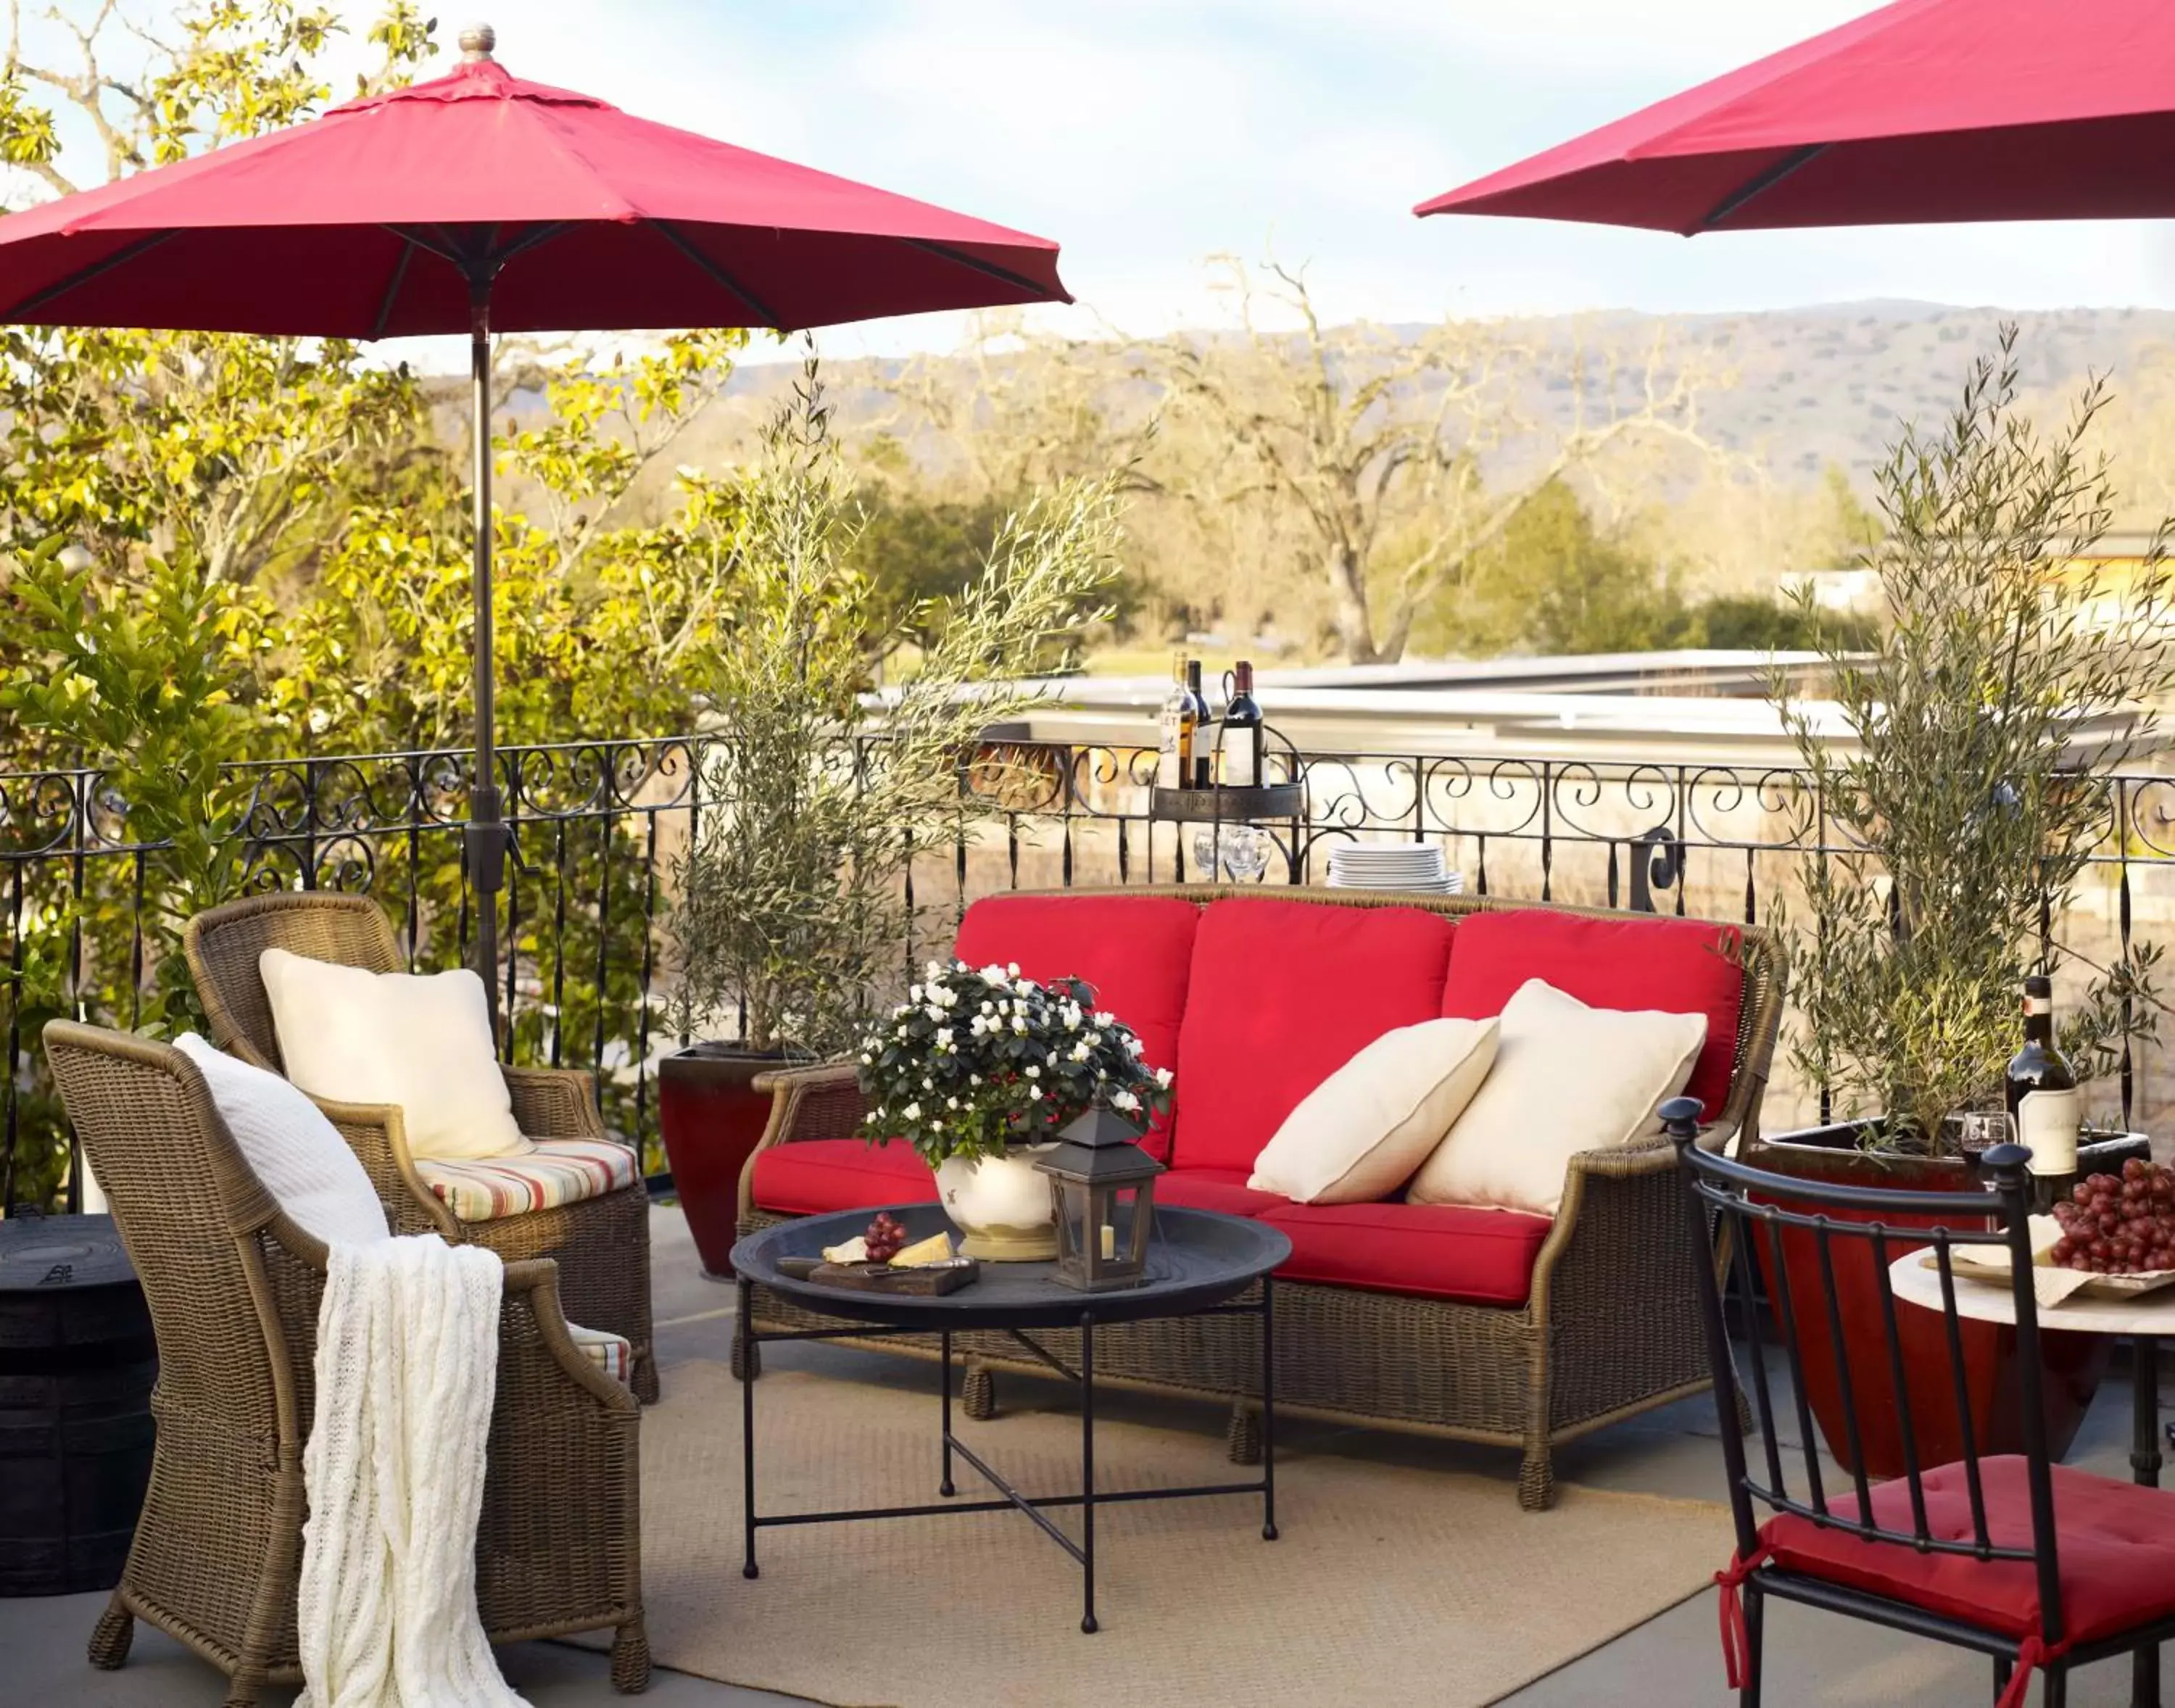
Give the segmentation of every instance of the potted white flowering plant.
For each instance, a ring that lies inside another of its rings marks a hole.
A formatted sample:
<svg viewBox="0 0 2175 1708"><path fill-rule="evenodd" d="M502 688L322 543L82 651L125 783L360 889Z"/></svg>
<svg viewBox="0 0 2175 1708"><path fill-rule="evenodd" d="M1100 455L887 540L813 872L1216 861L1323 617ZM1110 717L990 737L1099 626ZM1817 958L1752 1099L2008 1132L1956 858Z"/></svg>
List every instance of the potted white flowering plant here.
<svg viewBox="0 0 2175 1708"><path fill-rule="evenodd" d="M1171 1073L1144 1064L1140 1039L1110 1012L1095 1009L1092 988L1072 977L1042 983L1022 977L1017 963L982 968L931 962L903 1003L866 1038L859 1057L859 1082L870 1103L861 1133L873 1143L905 1141L931 1166L948 1215L962 1232L964 1255L995 1261L1050 1261L1057 1255L1050 1185L1033 1163L1055 1143L1058 1129L1094 1108L1108 1109L1142 1124L1169 1103Z"/></svg>

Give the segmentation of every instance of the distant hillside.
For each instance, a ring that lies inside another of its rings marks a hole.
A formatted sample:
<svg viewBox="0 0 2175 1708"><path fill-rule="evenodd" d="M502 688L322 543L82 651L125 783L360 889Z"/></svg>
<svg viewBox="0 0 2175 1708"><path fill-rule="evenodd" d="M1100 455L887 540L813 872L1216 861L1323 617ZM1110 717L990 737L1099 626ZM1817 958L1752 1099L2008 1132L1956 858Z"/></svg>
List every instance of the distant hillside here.
<svg viewBox="0 0 2175 1708"><path fill-rule="evenodd" d="M2001 322L2020 322L2021 377L2027 393L2064 394L2094 371L2113 373L2118 394L2146 350L2175 347L2175 312L2146 309L2084 309L2028 313L1894 301L1872 301L1761 313L1658 317L1620 313L1584 317L1582 326L1640 344L1663 321L1687 359L1735 372L1736 385L1712 392L1701 408L1706 430L1727 449L1758 455L1778 478L1808 480L1834 461L1863 484L1904 418L1930 423L1952 405L1971 360L1991 349ZM760 405L791 381L795 365L767 359L743 366L713 420L697 424L683 442L685 461L701 463L735 455ZM839 425L849 433L893 405L871 386L877 364L843 361L827 370ZM1536 331L1568 331L1568 318L1537 323ZM1549 420L1549 399L1540 398L1535 414ZM1394 328L1416 337L1419 327Z"/></svg>

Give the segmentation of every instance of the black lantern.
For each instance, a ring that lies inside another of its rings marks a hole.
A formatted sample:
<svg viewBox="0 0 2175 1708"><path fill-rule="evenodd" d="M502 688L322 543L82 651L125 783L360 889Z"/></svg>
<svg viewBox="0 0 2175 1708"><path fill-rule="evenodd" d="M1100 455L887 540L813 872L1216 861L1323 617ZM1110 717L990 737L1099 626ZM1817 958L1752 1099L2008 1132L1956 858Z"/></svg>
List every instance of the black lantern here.
<svg viewBox="0 0 2175 1708"><path fill-rule="evenodd" d="M1146 1279L1146 1260L1152 1225L1153 1181L1164 1168L1136 1143L1142 1131L1114 1112L1098 1109L1081 1115L1060 1131L1056 1146L1035 1165L1051 1177L1059 1244L1056 1279L1086 1293L1136 1287Z"/></svg>

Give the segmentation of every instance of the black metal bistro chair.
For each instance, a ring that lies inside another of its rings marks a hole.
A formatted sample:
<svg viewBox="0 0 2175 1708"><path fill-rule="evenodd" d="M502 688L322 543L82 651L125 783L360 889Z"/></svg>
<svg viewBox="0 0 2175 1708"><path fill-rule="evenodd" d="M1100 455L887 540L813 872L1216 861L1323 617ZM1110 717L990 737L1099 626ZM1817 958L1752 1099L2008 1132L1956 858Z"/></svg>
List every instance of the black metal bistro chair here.
<svg viewBox="0 0 2175 1708"><path fill-rule="evenodd" d="M1991 1197L1848 1187L1770 1174L1700 1150L1692 1142L1700 1104L1682 1098L1663 1106L1701 1238L1720 1234L1749 1301L1754 1249L1762 1253L1792 1387L1799 1450L1782 1445L1757 1311L1744 1312L1762 1461L1749 1461L1715 1267L1698 1266L1736 1532L1736 1554L1721 1574L1723 1657L1742 1708L1760 1702L1762 1604L1772 1595L1955 1645L1993 1657L1994 1694L2002 1708L2022 1708L2034 1669L2044 1673L2048 1708L2064 1708L2072 1668L2175 1638L2175 1494L2050 1465L2044 1429L2037 1308L2031 1278L2025 1149L2005 1145L1985 1154ZM1971 1430L1952 1255L1955 1245L2007 1242L2013 1259L2023 1454L1982 1455ZM1964 1426L1962 1457L1935 1467L1921 1464L1889 1262L1920 1244L1935 1253L1955 1402ZM1836 1345L1845 1435L1856 1463L1861 1421L1887 1410L1899 1426L1907 1472L1883 1483L1821 1464L1789 1306L1792 1292L1825 1298ZM1870 1241L1886 1355L1876 1368L1852 1368L1841 1355L1836 1253L1845 1240ZM1782 1229L1803 1229L1819 1257L1810 1273L1793 1272Z"/></svg>

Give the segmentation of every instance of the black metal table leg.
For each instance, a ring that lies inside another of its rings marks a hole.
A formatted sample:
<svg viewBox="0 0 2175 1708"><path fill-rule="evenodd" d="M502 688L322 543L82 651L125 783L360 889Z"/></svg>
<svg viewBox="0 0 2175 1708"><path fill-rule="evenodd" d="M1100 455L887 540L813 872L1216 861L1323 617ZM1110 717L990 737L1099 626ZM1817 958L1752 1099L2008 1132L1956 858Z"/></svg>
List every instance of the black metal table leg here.
<svg viewBox="0 0 2175 1708"><path fill-rule="evenodd" d="M941 1409L941 1472L939 1492L941 1496L951 1497L957 1494L952 1477L952 1335L946 1328L940 1334L940 1358L942 1400Z"/></svg>
<svg viewBox="0 0 2175 1708"><path fill-rule="evenodd" d="M1082 1314L1080 1380L1082 1426L1082 1560L1084 1581L1082 1633L1093 1635L1099 1629L1095 1613L1095 1523L1093 1356L1094 1320L1092 1313Z"/></svg>
<svg viewBox="0 0 2175 1708"><path fill-rule="evenodd" d="M2158 1385L2159 1342L2156 1337L2140 1336L2134 1338L2133 1402L2134 1407L2132 1462L2134 1483L2157 1488L2163 1461L2160 1448ZM2132 1708L2160 1708L2160 1649L2156 1644L2133 1651Z"/></svg>
<svg viewBox="0 0 2175 1708"><path fill-rule="evenodd" d="M757 1506L755 1463L754 1381L751 1363L748 1366L750 1377L740 1381L743 1415L744 1554L743 1577L754 1580L760 1573L756 1557ZM752 1287L743 1278L738 1282L738 1331L744 1359L752 1361L756 1344L752 1320Z"/></svg>
<svg viewBox="0 0 2175 1708"><path fill-rule="evenodd" d="M1274 1472L1275 1458L1275 1423L1273 1279L1266 1274L1261 1280L1261 1300L1260 1317L1261 1340L1261 1435L1263 1512L1262 1537L1269 1542L1277 1539L1278 1532L1275 1519Z"/></svg>

